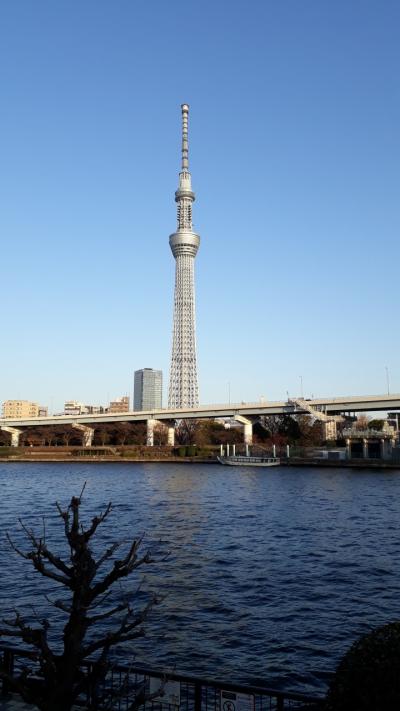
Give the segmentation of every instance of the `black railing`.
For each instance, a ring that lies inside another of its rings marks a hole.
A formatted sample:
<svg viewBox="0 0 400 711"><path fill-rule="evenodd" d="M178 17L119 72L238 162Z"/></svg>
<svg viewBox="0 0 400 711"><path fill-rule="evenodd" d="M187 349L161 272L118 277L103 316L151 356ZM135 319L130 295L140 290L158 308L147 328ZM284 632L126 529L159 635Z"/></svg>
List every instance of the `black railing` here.
<svg viewBox="0 0 400 711"><path fill-rule="evenodd" d="M109 672L104 683L100 689L88 689L84 697L80 698L78 705L84 708L94 702L95 698L107 698L115 711L124 711L139 696L144 692L148 698L144 702L141 708L146 711L322 711L324 702L321 698L307 695L287 692L263 687L229 683L224 681L200 678L168 671L162 671L136 666L128 666L115 664ZM1 668L12 678L26 665L27 658L33 661L37 658L34 653L7 646L0 646ZM2 686L3 696L9 693L9 683L3 679ZM89 670L92 663L88 662L81 666ZM103 708L100 701L98 708Z"/></svg>

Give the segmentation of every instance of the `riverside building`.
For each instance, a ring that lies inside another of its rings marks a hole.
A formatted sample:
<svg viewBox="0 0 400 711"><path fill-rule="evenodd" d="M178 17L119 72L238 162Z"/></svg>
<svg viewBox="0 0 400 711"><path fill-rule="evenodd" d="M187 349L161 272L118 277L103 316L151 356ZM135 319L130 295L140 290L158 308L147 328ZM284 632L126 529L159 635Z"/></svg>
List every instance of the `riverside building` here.
<svg viewBox="0 0 400 711"><path fill-rule="evenodd" d="M112 413L125 412L129 412L130 399L129 396L123 396L113 401L111 400L108 408L108 412Z"/></svg>
<svg viewBox="0 0 400 711"><path fill-rule="evenodd" d="M8 400L2 403L2 417L8 419L22 419L38 417L39 414L47 416L47 408L38 405L37 403L24 400Z"/></svg>
<svg viewBox="0 0 400 711"><path fill-rule="evenodd" d="M81 402L75 400L65 401L64 408L64 415L72 415L95 414L101 414L105 412L105 407L98 405L85 404Z"/></svg>
<svg viewBox="0 0 400 711"><path fill-rule="evenodd" d="M158 409L162 409L162 371L149 368L145 368L134 372L134 411Z"/></svg>

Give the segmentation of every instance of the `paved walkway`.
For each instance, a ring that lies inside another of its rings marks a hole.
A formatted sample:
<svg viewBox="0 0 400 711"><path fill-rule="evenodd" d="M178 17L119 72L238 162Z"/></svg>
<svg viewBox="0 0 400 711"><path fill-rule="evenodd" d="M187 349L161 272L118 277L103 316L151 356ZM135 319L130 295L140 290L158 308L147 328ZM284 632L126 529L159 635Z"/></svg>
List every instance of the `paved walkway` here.
<svg viewBox="0 0 400 711"><path fill-rule="evenodd" d="M0 694L0 711L32 711L35 709L37 711L37 707L26 703L19 699L18 695L10 695L3 699Z"/></svg>
<svg viewBox="0 0 400 711"><path fill-rule="evenodd" d="M11 695L4 698L0 697L0 711L32 711L32 709L37 708L20 700L16 695Z"/></svg>

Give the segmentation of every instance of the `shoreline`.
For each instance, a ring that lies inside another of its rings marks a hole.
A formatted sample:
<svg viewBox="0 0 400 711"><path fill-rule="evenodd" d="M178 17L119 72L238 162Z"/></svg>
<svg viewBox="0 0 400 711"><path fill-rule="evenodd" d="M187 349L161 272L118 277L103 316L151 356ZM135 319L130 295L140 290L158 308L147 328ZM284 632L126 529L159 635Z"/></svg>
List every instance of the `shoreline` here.
<svg viewBox="0 0 400 711"><path fill-rule="evenodd" d="M165 464L206 464L219 465L218 459L195 457L170 457L166 458L148 457L140 457L100 456L92 455L75 457L71 456L54 456L53 452L51 456L37 456L33 455L27 456L12 456L0 458L0 462L9 463L15 463L19 462L28 463L84 463L98 464L105 463L122 463L130 464L134 463ZM340 460L310 459L293 457L281 461L280 466L286 467L335 468L374 469L387 469L400 470L400 462L396 462L380 460Z"/></svg>

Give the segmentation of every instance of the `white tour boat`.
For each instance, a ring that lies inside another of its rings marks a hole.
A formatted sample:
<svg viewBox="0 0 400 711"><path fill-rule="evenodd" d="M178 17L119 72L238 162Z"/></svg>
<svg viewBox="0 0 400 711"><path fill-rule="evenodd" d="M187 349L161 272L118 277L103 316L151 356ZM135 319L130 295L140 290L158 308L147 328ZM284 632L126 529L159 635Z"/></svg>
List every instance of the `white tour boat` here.
<svg viewBox="0 0 400 711"><path fill-rule="evenodd" d="M245 456L238 456L234 455L232 456L218 456L217 458L220 464L232 466L250 466L269 467L276 466L280 465L280 459L276 457Z"/></svg>

